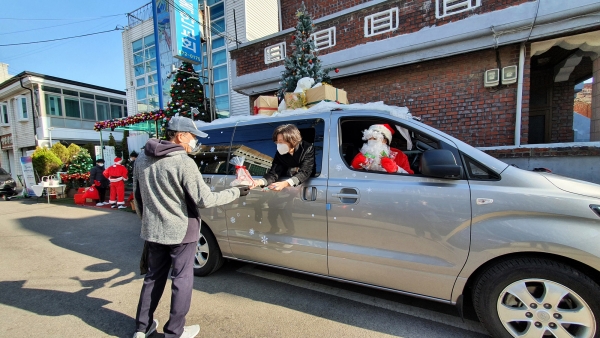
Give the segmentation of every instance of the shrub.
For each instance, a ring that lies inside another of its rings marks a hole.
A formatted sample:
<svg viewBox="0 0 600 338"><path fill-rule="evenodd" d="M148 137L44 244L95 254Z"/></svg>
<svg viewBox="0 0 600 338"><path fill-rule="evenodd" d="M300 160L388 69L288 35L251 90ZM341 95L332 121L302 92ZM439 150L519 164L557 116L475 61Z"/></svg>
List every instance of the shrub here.
<svg viewBox="0 0 600 338"><path fill-rule="evenodd" d="M46 148L37 147L35 151L32 156L32 161L34 169L40 176L46 176L55 174L62 166L63 164L59 157L56 156L50 149Z"/></svg>
<svg viewBox="0 0 600 338"><path fill-rule="evenodd" d="M51 148L50 150L60 159L63 164L65 164L69 162L69 152L65 146L60 143L55 143Z"/></svg>
<svg viewBox="0 0 600 338"><path fill-rule="evenodd" d="M68 165L72 160L81 150L81 148L77 145L73 143L71 143L67 149L69 153L69 159L67 163Z"/></svg>

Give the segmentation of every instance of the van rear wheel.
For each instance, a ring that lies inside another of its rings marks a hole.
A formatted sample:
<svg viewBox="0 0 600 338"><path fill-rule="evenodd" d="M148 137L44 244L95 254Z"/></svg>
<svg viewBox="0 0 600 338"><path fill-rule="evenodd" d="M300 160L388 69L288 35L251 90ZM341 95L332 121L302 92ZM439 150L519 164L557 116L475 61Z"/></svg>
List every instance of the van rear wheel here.
<svg viewBox="0 0 600 338"><path fill-rule="evenodd" d="M218 270L222 265L224 260L216 239L209 228L206 224L202 224L200 233L200 237L198 241L194 261L194 275L202 277L207 276Z"/></svg>
<svg viewBox="0 0 600 338"><path fill-rule="evenodd" d="M480 320L493 337L554 337L599 338L600 334L597 321L600 317L600 288L597 283L581 272L566 265L551 260L534 258L506 260L489 268L476 280L473 295L475 309Z"/></svg>

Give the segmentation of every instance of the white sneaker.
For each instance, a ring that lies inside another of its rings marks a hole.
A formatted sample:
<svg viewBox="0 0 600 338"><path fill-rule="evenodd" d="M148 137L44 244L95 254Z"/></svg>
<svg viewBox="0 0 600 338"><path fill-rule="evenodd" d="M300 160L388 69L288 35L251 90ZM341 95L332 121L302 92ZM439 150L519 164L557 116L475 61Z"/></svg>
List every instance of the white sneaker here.
<svg viewBox="0 0 600 338"><path fill-rule="evenodd" d="M120 205L119 204L118 209L124 209L128 207L124 205Z"/></svg>
<svg viewBox="0 0 600 338"><path fill-rule="evenodd" d="M158 321L155 319L154 319L152 324L146 333L140 332L138 332L134 333L133 338L145 338L150 336L156 329L158 325Z"/></svg>
<svg viewBox="0 0 600 338"><path fill-rule="evenodd" d="M181 338L192 338L197 336L200 331L200 326L198 325L192 325L190 326L186 326L184 327L184 331L180 337Z"/></svg>
<svg viewBox="0 0 600 338"><path fill-rule="evenodd" d="M107 202L103 202L103 205L108 205L111 203Z"/></svg>
<svg viewBox="0 0 600 338"><path fill-rule="evenodd" d="M100 202L95 205L97 206L102 206L105 204L101 202Z"/></svg>

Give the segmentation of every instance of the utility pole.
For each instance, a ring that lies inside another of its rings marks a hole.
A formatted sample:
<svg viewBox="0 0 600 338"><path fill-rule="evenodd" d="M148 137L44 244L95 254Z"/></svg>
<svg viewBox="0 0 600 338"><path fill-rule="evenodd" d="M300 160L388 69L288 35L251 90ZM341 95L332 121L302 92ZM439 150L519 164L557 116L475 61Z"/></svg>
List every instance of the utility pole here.
<svg viewBox="0 0 600 338"><path fill-rule="evenodd" d="M209 102L211 120L216 120L216 108L214 88L213 66L212 53L212 36L211 27L210 10L206 0L204 0L204 18L206 42L206 56L207 62L206 66L208 79L206 79L205 90L205 94L207 91L210 93L208 98Z"/></svg>

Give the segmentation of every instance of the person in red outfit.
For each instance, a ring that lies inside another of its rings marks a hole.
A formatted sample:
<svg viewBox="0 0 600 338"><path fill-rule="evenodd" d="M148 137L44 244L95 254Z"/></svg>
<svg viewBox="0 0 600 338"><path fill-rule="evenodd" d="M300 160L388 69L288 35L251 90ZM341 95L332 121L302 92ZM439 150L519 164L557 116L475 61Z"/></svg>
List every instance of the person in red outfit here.
<svg viewBox="0 0 600 338"><path fill-rule="evenodd" d="M351 166L355 169L361 169L377 171L384 171L390 173L395 173L414 174L410 167L407 156L401 151L395 148L389 146L395 131L389 124L376 124L369 127L369 129L363 131L363 140L367 141L352 161Z"/></svg>
<svg viewBox="0 0 600 338"><path fill-rule="evenodd" d="M128 178L128 171L126 167L121 164L122 159L117 156L114 160L114 164L105 170L103 174L110 182L110 196L109 203L111 204L111 208L117 208L122 209L126 208L124 199L125 189L125 182Z"/></svg>

